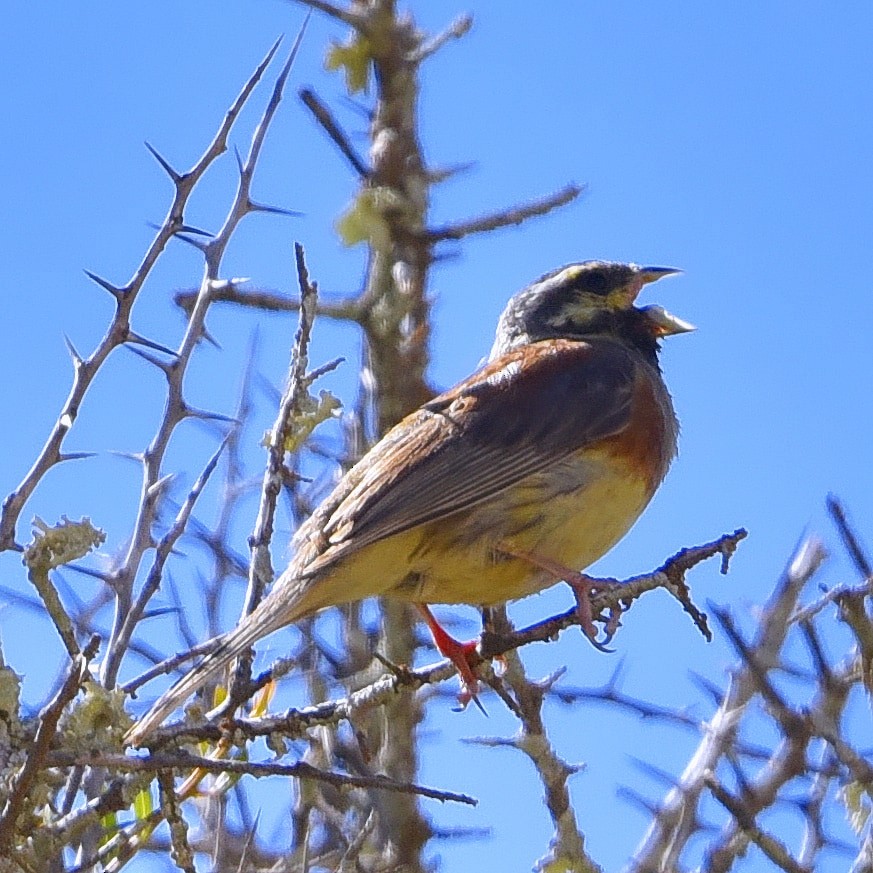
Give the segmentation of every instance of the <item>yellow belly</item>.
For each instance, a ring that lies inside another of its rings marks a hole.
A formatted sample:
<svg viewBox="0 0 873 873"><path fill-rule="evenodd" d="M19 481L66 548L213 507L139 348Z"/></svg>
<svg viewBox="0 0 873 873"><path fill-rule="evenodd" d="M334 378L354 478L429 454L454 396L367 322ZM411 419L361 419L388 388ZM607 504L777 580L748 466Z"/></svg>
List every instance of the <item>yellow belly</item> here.
<svg viewBox="0 0 873 873"><path fill-rule="evenodd" d="M554 574L542 572L529 560L508 555L505 550L533 556L575 571L582 570L607 552L627 532L652 497L652 487L642 478L628 478L627 467L619 468L611 456L604 452L581 465L571 459L548 472L531 477L480 505L380 541L347 556L316 581L322 606L343 602L379 593L418 602L489 605L530 595L559 581Z"/></svg>

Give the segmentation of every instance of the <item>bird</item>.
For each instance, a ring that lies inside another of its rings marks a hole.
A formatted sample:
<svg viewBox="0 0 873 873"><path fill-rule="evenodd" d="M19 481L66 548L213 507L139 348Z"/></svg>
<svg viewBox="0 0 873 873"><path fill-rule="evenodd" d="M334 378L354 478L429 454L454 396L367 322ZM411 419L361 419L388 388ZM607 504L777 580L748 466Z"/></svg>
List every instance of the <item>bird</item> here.
<svg viewBox="0 0 873 873"><path fill-rule="evenodd" d="M563 580L579 583L582 570L601 557L625 535L654 495L676 454L679 425L658 361L660 340L695 328L658 305L635 305L644 286L681 270L589 259L550 271L513 296L500 316L490 356L476 372L401 420L354 465L292 536L289 562L263 601L234 628L217 639L215 648L155 702L126 734L127 745L140 746L178 706L263 637L325 608L379 595L416 603L440 652L456 664L467 699L476 694L475 643L456 641L436 621L427 604L468 604L484 607L523 598ZM593 637L594 631L584 590L580 605L584 631Z"/></svg>

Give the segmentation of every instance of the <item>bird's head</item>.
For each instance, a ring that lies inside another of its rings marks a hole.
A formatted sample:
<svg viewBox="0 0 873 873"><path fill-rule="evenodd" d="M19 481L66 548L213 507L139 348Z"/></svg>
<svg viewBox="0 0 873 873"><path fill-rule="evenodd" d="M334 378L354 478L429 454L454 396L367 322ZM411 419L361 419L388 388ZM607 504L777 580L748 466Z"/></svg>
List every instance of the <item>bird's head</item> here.
<svg viewBox="0 0 873 873"><path fill-rule="evenodd" d="M606 335L635 346L648 355L654 355L659 338L693 330L693 326L672 315L660 306L636 307L634 303L643 286L680 271L674 268L652 267L592 260L566 266L546 274L510 299L500 318L490 360L517 347L549 338L582 339Z"/></svg>

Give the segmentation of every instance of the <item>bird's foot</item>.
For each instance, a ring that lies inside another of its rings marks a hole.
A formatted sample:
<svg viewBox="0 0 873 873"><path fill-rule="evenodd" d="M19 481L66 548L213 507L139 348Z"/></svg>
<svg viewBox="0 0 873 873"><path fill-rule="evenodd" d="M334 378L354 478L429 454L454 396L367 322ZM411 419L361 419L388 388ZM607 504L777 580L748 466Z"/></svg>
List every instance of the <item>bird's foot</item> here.
<svg viewBox="0 0 873 873"><path fill-rule="evenodd" d="M598 591L619 583L610 580L596 579L569 568L560 563L534 553L515 549L502 542L500 549L504 553L525 561L550 575L556 581L566 581L573 590L577 606L577 613L582 631L594 647L603 652L612 652L606 645L613 637L619 625L621 609L611 609L609 617L605 622L605 640L598 640L598 630L594 623L595 618L591 604L591 596Z"/></svg>
<svg viewBox="0 0 873 873"><path fill-rule="evenodd" d="M620 610L611 610L605 626L605 639L598 640L598 630L594 623L594 618L591 602L592 595L598 591L617 583L605 582L601 579L597 579L578 572L567 572L562 577L570 586L573 591L577 606L577 615L583 632L594 647L601 651L608 653L614 651L606 646L612 639L619 626Z"/></svg>
<svg viewBox="0 0 873 873"><path fill-rule="evenodd" d="M478 651L476 641L460 642L444 630L425 604L417 604L418 608L429 628L437 650L453 664L458 672L462 688L458 698L461 708L465 708L471 701L484 713L484 709L478 698L479 682L474 669L483 661Z"/></svg>

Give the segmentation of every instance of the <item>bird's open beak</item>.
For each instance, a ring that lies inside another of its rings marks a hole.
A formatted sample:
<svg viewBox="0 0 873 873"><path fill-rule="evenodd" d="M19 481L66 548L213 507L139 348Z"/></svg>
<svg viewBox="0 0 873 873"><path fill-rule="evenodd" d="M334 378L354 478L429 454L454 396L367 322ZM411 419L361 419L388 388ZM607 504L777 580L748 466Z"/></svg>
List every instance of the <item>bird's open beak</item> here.
<svg viewBox="0 0 873 873"><path fill-rule="evenodd" d="M679 318L658 305L652 305L639 308L647 315L657 336L667 336L690 332L697 329L694 325Z"/></svg>
<svg viewBox="0 0 873 873"><path fill-rule="evenodd" d="M660 306L651 305L639 308L648 316L656 335L661 337L689 332L696 330L695 326L679 318ZM640 282L640 286L654 282L664 277L681 273L679 268L647 266L638 268L638 274Z"/></svg>

